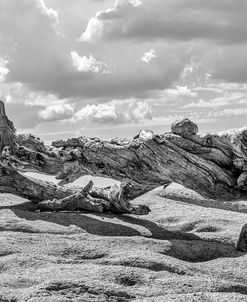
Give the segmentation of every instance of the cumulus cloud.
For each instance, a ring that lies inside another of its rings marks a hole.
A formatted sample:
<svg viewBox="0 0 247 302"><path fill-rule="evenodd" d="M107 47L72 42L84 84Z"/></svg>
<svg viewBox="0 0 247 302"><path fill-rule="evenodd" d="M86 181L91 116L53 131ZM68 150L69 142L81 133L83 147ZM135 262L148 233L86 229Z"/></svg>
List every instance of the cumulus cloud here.
<svg viewBox="0 0 247 302"><path fill-rule="evenodd" d="M1 99L6 103L6 108L8 115L15 123L17 129L22 131L24 130L29 132L32 130L27 130L39 126L46 119L45 116L50 109L51 108L63 106L70 100L64 99L58 99L55 95L32 91L29 90L24 84L18 83L7 84L4 82L1 83L0 92ZM50 108L46 110L47 106Z"/></svg>
<svg viewBox="0 0 247 302"><path fill-rule="evenodd" d="M117 0L114 7L99 11L90 19L85 29L80 36L80 41L89 41L99 43L106 41L111 42L120 40L124 43L128 41L143 43L153 42L153 43L176 43L176 47L180 48L182 43L186 44L186 48L185 52L192 57L196 57L198 64L190 65L190 62L185 62L184 74L180 74L194 82L194 86L208 83L213 79L218 79L231 82L241 82L243 83L247 81L246 65L247 59L246 51L247 35L246 31L247 23L247 2L240 0L229 0L207 1L199 0L195 1L187 0L179 0L169 1L157 0L154 2L147 0L143 0L141 5L134 5L128 1ZM153 57L147 54L141 56L146 63Z"/></svg>
<svg viewBox="0 0 247 302"><path fill-rule="evenodd" d="M48 8L45 4L44 0L38 0L40 1L34 0L37 2L37 6L40 7L41 11L42 12L51 19L54 25L57 25L59 21L58 20L58 15L57 11L52 8Z"/></svg>
<svg viewBox="0 0 247 302"><path fill-rule="evenodd" d="M76 70L84 72L89 72L89 71L97 73L100 72L106 72L105 68L106 64L102 62L97 60L91 54L89 57L85 56L80 56L76 51L72 51L71 54L73 66L77 69Z"/></svg>
<svg viewBox="0 0 247 302"><path fill-rule="evenodd" d="M152 49L149 51L144 53L141 59L143 61L147 63L151 60L151 59L156 57L156 53L154 49Z"/></svg>
<svg viewBox="0 0 247 302"><path fill-rule="evenodd" d="M237 0L228 0L230 1L219 0L216 4L212 1L209 1L205 4L203 0L196 1L180 0L168 1L160 0L156 0L155 4L149 0L137 1L128 1L118 0L113 8L103 11L98 12L89 22L86 29L81 35L80 40L107 39L131 38L146 39L166 38L179 40L202 39L211 39L228 43L240 42L247 41L247 37L245 29L246 25L246 20L247 4L243 1Z"/></svg>
<svg viewBox="0 0 247 302"><path fill-rule="evenodd" d="M82 121L85 123L89 123L110 124L131 123L129 122L138 123L144 120L152 120L152 112L150 106L144 102L133 99L127 100L118 100L114 101L104 104L92 105L88 105L84 107L79 111L74 114L74 121Z"/></svg>
<svg viewBox="0 0 247 302"><path fill-rule="evenodd" d="M62 38L56 29L58 22L58 13L53 9L47 8L43 0L25 1L18 1L10 0L0 2L0 9L1 13L0 18L0 53L8 62L7 67L9 70L6 81L11 82L21 82L36 85L52 75L54 76L60 67L64 64L58 50L62 45Z"/></svg>
<svg viewBox="0 0 247 302"><path fill-rule="evenodd" d="M64 120L69 118L72 117L72 116L74 112L74 108L72 105L68 104L63 104L65 105L61 105L49 106L43 110L39 112L39 116L42 120L47 121L53 121Z"/></svg>
<svg viewBox="0 0 247 302"><path fill-rule="evenodd" d="M207 115L210 111L226 113L220 119L226 118L233 111L236 123L245 122L244 115L238 115L240 107L246 105L247 62L246 47L247 42L246 25L247 2L240 0L168 0L118 0L112 8L112 1L99 1L85 0L85 9L81 7L81 0L74 0L72 4L58 0L41 0L23 1L9 0L0 2L0 78L1 84L0 93L5 95L10 115L16 122L18 128L44 127L46 133L48 126L44 121L49 121L49 128L56 132L58 122L65 119L68 123L67 127L75 128L85 121L92 128L94 123L102 125L133 124L142 121L155 125L171 116L181 116L194 113L200 119L218 119ZM79 36L80 43L74 40Z"/></svg>
<svg viewBox="0 0 247 302"><path fill-rule="evenodd" d="M106 35L111 35L112 30L112 26L114 26L114 20L120 20L124 21L127 13L140 8L144 2L137 0L116 0L115 6L113 8L97 12L95 16L90 19L85 30L78 39L78 41L84 41L98 39ZM123 29L118 28L121 30ZM118 26L120 25L116 24Z"/></svg>
<svg viewBox="0 0 247 302"><path fill-rule="evenodd" d="M10 70L6 67L8 62L8 61L1 58L0 59L0 82L4 81L9 71Z"/></svg>
<svg viewBox="0 0 247 302"><path fill-rule="evenodd" d="M9 61L6 67L10 70L5 78L8 83L20 82L33 91L56 95L59 99L74 98L86 103L90 98L113 99L123 99L133 97L139 98L148 95L149 91L168 88L179 75L183 67L185 52L172 45L161 46L159 50L155 51L157 56L150 64L144 64L140 59L149 46L135 45L128 41L122 44L111 44L84 43L80 45L67 36L61 36L57 30L58 15L54 9L47 8L42 0L26 1L10 1L0 3L0 56ZM134 9L138 10L143 6L137 1L127 2L130 10ZM119 1L119 7L125 6L125 1ZM167 56L159 56L162 51Z"/></svg>
<svg viewBox="0 0 247 302"><path fill-rule="evenodd" d="M180 96L196 97L198 94L186 86L176 86L176 88L170 89L166 89L165 92L167 95Z"/></svg>

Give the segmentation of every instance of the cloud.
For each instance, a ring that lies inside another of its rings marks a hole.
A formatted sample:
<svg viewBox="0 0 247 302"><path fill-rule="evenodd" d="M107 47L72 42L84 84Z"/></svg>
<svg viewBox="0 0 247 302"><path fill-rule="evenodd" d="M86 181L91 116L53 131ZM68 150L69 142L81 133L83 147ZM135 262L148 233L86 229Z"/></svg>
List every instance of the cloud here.
<svg viewBox="0 0 247 302"><path fill-rule="evenodd" d="M32 131L28 130L38 126L51 117L52 113L57 114L57 117L53 120L60 120L59 113L61 114L63 110L50 110L53 108L57 108L61 106L69 109L71 105L65 105L70 100L64 99L58 99L55 95L32 91L29 90L24 84L18 83L7 84L3 82L1 86L0 93L0 97L2 94L2 99L6 104L6 110L9 116L14 122L18 130ZM60 118L63 119L63 116Z"/></svg>
<svg viewBox="0 0 247 302"><path fill-rule="evenodd" d="M192 89L193 92L199 92L197 93L204 92L220 93L221 93L225 92L219 87L209 86L202 87L204 86L199 86Z"/></svg>
<svg viewBox="0 0 247 302"><path fill-rule="evenodd" d="M56 95L44 93L39 92L31 91L24 85L20 83L12 83L14 84L2 85L2 94L5 95L6 103L10 104L24 104L28 106L33 106L33 107L37 106L44 107L63 104L67 102L69 102L69 100L65 99L60 99L55 96Z"/></svg>
<svg viewBox="0 0 247 302"><path fill-rule="evenodd" d="M225 101L219 103L211 102L213 101L208 102L202 99L201 99L197 102L195 102L187 104L181 107L181 108L185 109L194 108L213 108L223 106L229 104Z"/></svg>
<svg viewBox="0 0 247 302"><path fill-rule="evenodd" d="M196 97L198 94L190 89L186 86L176 86L176 88L170 89L166 89L165 91L166 95L177 96L181 96L181 97L185 96L190 97Z"/></svg>
<svg viewBox="0 0 247 302"><path fill-rule="evenodd" d="M128 38L149 40L152 39L163 38L187 41L193 39L203 39L214 40L224 43L231 43L247 41L246 26L246 22L247 5L244 1L238 0L218 0L216 5L213 1L209 1L205 4L203 0L194 1L184 0L176 0L172 1L156 0L155 4L149 0L137 1L127 1L120 0L115 2L115 4L113 8L98 12L94 17L90 19L85 31L81 35L80 40L111 39L124 39Z"/></svg>
<svg viewBox="0 0 247 302"><path fill-rule="evenodd" d="M129 0L130 3L135 7L139 6L143 4L143 2L139 0Z"/></svg>
<svg viewBox="0 0 247 302"><path fill-rule="evenodd" d="M247 112L247 108L227 108L219 112L211 112L207 115L210 117L227 117L242 116L246 116Z"/></svg>
<svg viewBox="0 0 247 302"><path fill-rule="evenodd" d="M6 81L11 82L17 82L26 83L34 86L46 79L50 79L51 76L55 76L59 69L61 70L66 61L59 51L59 47L64 50L63 39L56 28L59 21L57 12L53 9L46 7L43 0L25 1L18 2L13 0L1 1L0 6L1 15L0 16L0 55L8 61L7 67L9 70Z"/></svg>
<svg viewBox="0 0 247 302"><path fill-rule="evenodd" d="M152 59L156 57L156 53L154 49L152 49L149 51L144 53L141 59L143 61L147 63Z"/></svg>
<svg viewBox="0 0 247 302"><path fill-rule="evenodd" d="M93 124L99 124L98 129L107 124L110 132L115 127L127 127L136 123L135 130L143 124L155 124L170 117L197 114L199 120L210 119L209 112L230 114L230 110L246 106L247 61L246 48L247 42L246 25L247 2L240 0L154 0L118 0L112 5L113 1L100 1L85 0L83 8L80 0L74 0L72 4L65 0L19 0L0 1L0 76L1 84L0 93L6 97L10 115L16 122L19 129L35 127L43 132L56 132L60 120L66 120L66 128L73 131L84 123L88 123L88 129L96 128ZM246 122L243 115L236 115L236 110L232 120L238 123ZM223 116L219 116L221 120L228 120ZM80 37L80 42L76 41L76 37Z"/></svg>
<svg viewBox="0 0 247 302"><path fill-rule="evenodd" d="M39 112L39 117L44 121L55 121L68 119L72 116L74 112L74 108L72 105L68 104L63 104L65 105L61 105L49 106L43 110Z"/></svg>
<svg viewBox="0 0 247 302"><path fill-rule="evenodd" d="M156 0L155 3L147 0L143 0L141 5L136 6L129 2L120 0L115 2L115 5L111 8L99 11L90 19L85 29L80 36L79 40L83 42L87 41L91 43L113 43L117 41L121 43L133 43L130 47L136 44L152 43L152 47L159 48L155 45L164 43L169 44L175 43L177 49L184 47L185 52L190 59L185 64L184 72L181 76L181 86L190 83L195 86L207 84L212 80L218 79L230 82L239 82L243 83L247 82L247 56L246 52L247 34L246 30L247 24L247 2L240 0L220 0L216 1L190 0L178 0L170 1ZM149 62L152 58L152 53L146 52L140 56L144 62ZM190 60L194 58L194 62Z"/></svg>
<svg viewBox="0 0 247 302"><path fill-rule="evenodd" d="M128 123L132 122L134 123L138 123L144 120L152 120L152 114L151 107L147 104L141 101L138 101L134 99L130 99L128 100L118 100L114 101L104 104L92 105L88 105L84 107L79 111L74 114L74 121L81 121L84 123L113 124Z"/></svg>
<svg viewBox="0 0 247 302"><path fill-rule="evenodd" d="M14 122L15 126L19 133L24 131L28 131L29 132L39 125L41 121L38 115L38 111L42 109L42 107L37 105L31 106L28 105L22 102L16 103L12 102L8 102L7 104L6 102L6 111L9 118Z"/></svg>
<svg viewBox="0 0 247 302"><path fill-rule="evenodd" d="M247 92L247 83L237 83L223 82L220 82L216 83L212 83L207 86L209 89L213 89L220 90L221 92L226 90L231 91L243 91Z"/></svg>
<svg viewBox="0 0 247 302"><path fill-rule="evenodd" d="M8 62L9 61L3 60L5 59L0 58L0 82L4 81L5 80L7 75L9 71L10 70L6 67Z"/></svg>
<svg viewBox="0 0 247 302"><path fill-rule="evenodd" d="M77 69L76 70L84 72L89 72L89 71L97 73L100 72L106 72L105 65L106 67L106 64L102 62L97 60L91 55L89 57L85 56L81 56L75 51L73 51L69 54L71 54L73 66Z"/></svg>
<svg viewBox="0 0 247 302"><path fill-rule="evenodd" d="M138 0L117 0L114 7L106 10L98 11L95 16L90 19L85 30L78 39L78 41L85 41L89 40L99 39L105 35L111 34L112 29L111 25L115 26L111 22L112 21L120 19L124 20L126 16L126 13L131 12L132 9L137 9L142 6L143 2ZM120 24L115 24L118 26Z"/></svg>
<svg viewBox="0 0 247 302"><path fill-rule="evenodd" d="M241 45L233 45L223 48L214 63L214 69L213 73L213 77L224 81L242 83L247 83L247 57L246 44ZM246 20L245 28L247 28L247 22Z"/></svg>
<svg viewBox="0 0 247 302"><path fill-rule="evenodd" d="M0 3L1 14L0 19L0 56L8 62L6 66L9 71L6 77L6 81L10 86L14 83L21 83L31 91L39 92L45 95L54 95L59 99L69 99L73 102L77 101L87 103L89 99L98 99L100 103L110 99L124 99L132 97L140 98L148 95L150 91L169 87L173 81L177 79L183 67L186 54L181 48L174 45L160 45L155 52L156 57L151 64L144 64L140 59L147 48L152 50L153 45L136 45L131 42L121 43L92 43L77 43L68 36L62 36L57 29L61 19L54 9L47 8L42 0L26 1L19 2L12 0ZM133 1L128 3L128 9L140 9L143 5L136 5ZM121 5L126 6L123 0ZM159 55L165 53L166 55Z"/></svg>
<svg viewBox="0 0 247 302"><path fill-rule="evenodd" d="M197 102L190 103L183 106L182 107L183 109L196 108L214 108L232 105L232 104L237 103L241 103L244 101L246 101L247 94L239 93L234 93L228 94L230 93L225 93L225 95L221 97L211 99L206 101L202 99L201 99Z"/></svg>

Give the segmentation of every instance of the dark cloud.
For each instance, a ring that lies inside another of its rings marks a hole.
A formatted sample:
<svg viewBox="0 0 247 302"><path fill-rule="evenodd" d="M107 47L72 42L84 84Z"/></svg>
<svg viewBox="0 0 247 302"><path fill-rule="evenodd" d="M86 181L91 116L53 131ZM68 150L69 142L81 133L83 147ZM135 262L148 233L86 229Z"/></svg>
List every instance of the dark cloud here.
<svg viewBox="0 0 247 302"><path fill-rule="evenodd" d="M215 60L214 67L214 71L213 76L215 78L230 82L247 83L247 44L243 45L240 45L224 48L219 56L217 56L217 60Z"/></svg>
<svg viewBox="0 0 247 302"><path fill-rule="evenodd" d="M163 39L170 39L187 41L194 39L208 39L223 43L242 43L247 40L247 33L246 31L247 21L246 17L247 13L247 2L242 0L210 1L199 0L195 1L181 0L166 1L160 0L153 1L143 0L141 5L135 5L130 1L124 1L118 0L112 9L98 12L89 22L87 28L81 36L80 40L95 39L129 39L129 38L146 40Z"/></svg>
<svg viewBox="0 0 247 302"><path fill-rule="evenodd" d="M247 0L118 0L114 6L113 0L76 0L72 1L62 0L9 0L0 2L0 79L1 83L0 92L7 96L7 109L10 115L16 122L18 128L31 128L56 131L58 123L63 128L66 120L66 128L75 130L85 118L90 126L94 124L105 124L134 123L141 120L150 122L151 112L153 116L152 123L169 121L175 117L187 113L191 108L195 109L195 118L204 119L218 114L205 115L209 110L216 110L209 99L213 100L216 96L224 99L221 103L223 109L234 109L225 100L224 90L217 92L208 92L208 82L216 84L220 81L240 83L247 83ZM196 93L191 90L198 87L202 89ZM237 116L238 111L226 111ZM83 33L79 40L75 40L81 33L83 28ZM240 106L244 106L245 100L241 100Z"/></svg>
<svg viewBox="0 0 247 302"><path fill-rule="evenodd" d="M7 112L10 119L14 121L15 125L15 126L18 130L23 129L28 129L36 127L41 121L38 115L38 111L43 107L39 106L33 106L27 105L23 102L21 103L7 103L6 106L6 112Z"/></svg>
<svg viewBox="0 0 247 302"><path fill-rule="evenodd" d="M102 70L94 73L90 68L78 71L73 64L71 53L76 45L71 45L71 41L62 35L57 28L59 17L55 10L47 8L42 0L36 0L29 6L26 0L19 3L13 0L9 0L7 4L1 4L3 13L0 18L0 24L6 24L1 29L2 44L6 45L7 39L10 44L6 52L7 66L9 70L6 81L10 83L19 82L24 84L33 90L56 94L59 98L81 98L82 102L85 98L123 98L147 96L149 90L163 89L170 86L173 81L177 79L184 66L184 57L176 59L177 53L182 51L174 49L170 51L169 46L166 50L170 52L163 58L158 58L151 64L144 63L141 58L148 49L144 46L140 48L128 43L124 45L110 45L103 46L95 44L88 46L84 45L78 53L82 57L92 57L92 53L97 52L97 62L106 61L102 65L109 65L108 71ZM10 20L15 20L14 24Z"/></svg>

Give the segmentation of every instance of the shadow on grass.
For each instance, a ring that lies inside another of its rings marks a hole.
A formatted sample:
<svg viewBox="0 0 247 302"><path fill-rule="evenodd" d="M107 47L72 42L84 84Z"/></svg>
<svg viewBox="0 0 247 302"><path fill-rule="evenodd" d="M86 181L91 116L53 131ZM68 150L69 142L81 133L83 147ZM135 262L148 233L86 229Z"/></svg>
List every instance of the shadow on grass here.
<svg viewBox="0 0 247 302"><path fill-rule="evenodd" d="M196 205L207 208L213 208L230 211L243 213L247 213L247 201L245 201L246 203L245 207L241 206L241 208L238 203L241 200L234 200L230 201L222 200L216 200L208 198L203 197L201 196L197 193L185 188L185 190L189 190L190 194L188 195L182 194L182 192L178 190L178 194L176 191L168 191L164 189L157 190L154 194L158 196L165 199L168 199L185 203Z"/></svg>
<svg viewBox="0 0 247 302"><path fill-rule="evenodd" d="M218 242L212 242L203 240L198 236L194 234L180 231L171 231L166 229L162 226L147 219L125 215L104 214L81 212L35 212L38 206L26 201L25 203L9 206L4 206L0 207L0 210L7 209L11 210L20 218L31 221L41 220L64 226L74 225L87 232L90 234L101 236L113 236L117 237L122 236L143 236L139 228L148 230L150 234L150 238L162 240L167 240L172 244L168 248L166 243L163 250L157 251L158 253L189 262L201 262L224 257L238 257L244 254L236 251L234 246Z"/></svg>
<svg viewBox="0 0 247 302"><path fill-rule="evenodd" d="M143 236L139 230L138 232L138 227L142 227L150 232L150 237L155 239L166 240L176 239L181 240L201 240L200 237L190 233L168 230L161 226L147 219L133 217L129 215L101 214L82 211L78 212L72 212L68 211L60 212L36 212L38 206L29 202L24 202L24 203L16 205L0 207L0 210L5 209L10 209L19 217L31 221L41 220L65 226L75 225L91 234L103 236ZM108 221L110 220L114 220L114 222Z"/></svg>

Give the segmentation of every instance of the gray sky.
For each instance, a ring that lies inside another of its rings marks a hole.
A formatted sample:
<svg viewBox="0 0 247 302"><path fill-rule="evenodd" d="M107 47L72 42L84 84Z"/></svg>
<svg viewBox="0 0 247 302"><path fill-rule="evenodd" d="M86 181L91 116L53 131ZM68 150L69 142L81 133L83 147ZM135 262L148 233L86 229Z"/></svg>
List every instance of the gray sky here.
<svg viewBox="0 0 247 302"><path fill-rule="evenodd" d="M173 121L179 118L188 117L199 124L200 132L215 131L246 125L247 107L247 0L241 0L74 0L0 0L0 94L6 102L7 112L20 132L32 132L46 141L81 135L107 137L135 135L141 128L148 128L158 132L166 132Z"/></svg>

